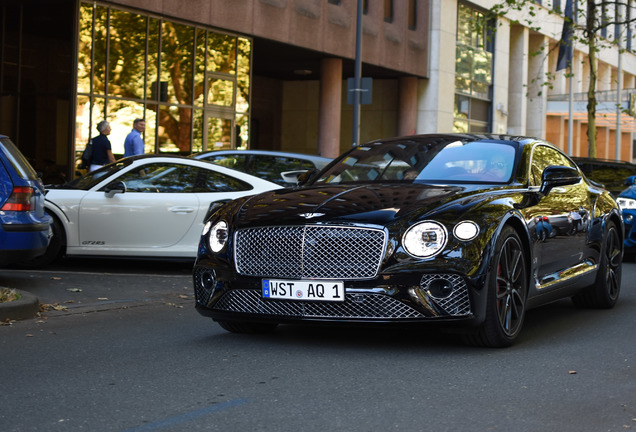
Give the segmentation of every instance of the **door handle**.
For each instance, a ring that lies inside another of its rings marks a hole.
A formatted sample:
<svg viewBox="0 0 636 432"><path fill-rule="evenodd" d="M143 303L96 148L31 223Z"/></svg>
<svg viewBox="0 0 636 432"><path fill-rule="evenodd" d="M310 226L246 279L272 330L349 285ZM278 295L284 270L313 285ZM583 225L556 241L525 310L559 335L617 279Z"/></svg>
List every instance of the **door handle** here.
<svg viewBox="0 0 636 432"><path fill-rule="evenodd" d="M195 210L195 208L191 207L170 207L169 210L174 213L181 213L185 214L194 212Z"/></svg>

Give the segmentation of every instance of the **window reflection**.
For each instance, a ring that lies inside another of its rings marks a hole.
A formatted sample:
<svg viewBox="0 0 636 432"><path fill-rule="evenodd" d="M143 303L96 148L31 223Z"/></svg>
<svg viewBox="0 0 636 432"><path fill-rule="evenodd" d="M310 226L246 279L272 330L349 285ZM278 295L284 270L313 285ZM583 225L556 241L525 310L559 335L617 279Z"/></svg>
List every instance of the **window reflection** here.
<svg viewBox="0 0 636 432"><path fill-rule="evenodd" d="M132 127L132 120L137 117L146 119L146 153L165 152L189 153L215 147L230 148L246 144L249 136L249 108L251 49L251 40L202 28L85 2L80 4L77 86L78 92L76 150L82 148L93 133L97 122L106 119L111 123L112 130L110 138L115 154L123 153L123 140Z"/></svg>
<svg viewBox="0 0 636 432"><path fill-rule="evenodd" d="M455 89L456 95L464 94L469 97L461 99L456 97L455 115L460 117L455 120L454 132L488 132L490 122L492 74L492 52L494 32L492 30L492 24L488 22L484 14L464 4L458 4L457 44L456 51L456 68ZM458 102L466 106L457 106Z"/></svg>
<svg viewBox="0 0 636 432"><path fill-rule="evenodd" d="M130 98L142 98L143 94L145 78L146 26L146 19L139 15L117 10L111 10L110 23L108 71L108 94Z"/></svg>

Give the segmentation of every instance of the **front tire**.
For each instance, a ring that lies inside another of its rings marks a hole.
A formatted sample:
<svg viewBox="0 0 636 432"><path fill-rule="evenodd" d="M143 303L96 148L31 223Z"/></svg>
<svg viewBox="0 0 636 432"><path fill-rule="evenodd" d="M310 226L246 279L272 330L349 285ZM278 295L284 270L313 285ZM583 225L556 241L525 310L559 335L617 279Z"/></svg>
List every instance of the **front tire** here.
<svg viewBox="0 0 636 432"><path fill-rule="evenodd" d="M486 315L485 319L475 333L464 336L465 342L470 345L489 347L507 347L513 344L520 332L524 321L528 288L527 266L524 249L518 234L511 226L505 226L496 242L493 264L488 277Z"/></svg>
<svg viewBox="0 0 636 432"><path fill-rule="evenodd" d="M609 221L607 232L601 253L602 253L597 276L594 284L571 298L575 306L588 308L605 309L613 308L617 301L620 293L622 270L622 243L615 224Z"/></svg>

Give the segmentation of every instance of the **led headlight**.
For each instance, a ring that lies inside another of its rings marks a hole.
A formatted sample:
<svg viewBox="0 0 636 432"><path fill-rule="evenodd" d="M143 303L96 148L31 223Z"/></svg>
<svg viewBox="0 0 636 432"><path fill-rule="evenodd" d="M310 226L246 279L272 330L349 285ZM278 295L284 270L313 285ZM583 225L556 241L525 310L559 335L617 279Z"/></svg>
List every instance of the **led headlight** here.
<svg viewBox="0 0 636 432"><path fill-rule="evenodd" d="M455 226L453 232L454 236L459 240L466 241L474 239L479 233L479 227L475 222L471 221L462 221Z"/></svg>
<svg viewBox="0 0 636 432"><path fill-rule="evenodd" d="M405 249L411 255L424 258L433 256L443 249L447 242L447 232L444 226L436 222L430 221L426 221L415 225L408 229L404 235L403 242Z"/></svg>
<svg viewBox="0 0 636 432"><path fill-rule="evenodd" d="M619 206L622 210L632 209L636 209L636 200L630 198L620 197L616 199Z"/></svg>
<svg viewBox="0 0 636 432"><path fill-rule="evenodd" d="M216 253L220 251L224 247L227 242L228 236L228 227L226 221L220 221L215 224L209 228L208 237L208 244L211 250ZM204 234L207 230L207 223L205 228L204 226Z"/></svg>

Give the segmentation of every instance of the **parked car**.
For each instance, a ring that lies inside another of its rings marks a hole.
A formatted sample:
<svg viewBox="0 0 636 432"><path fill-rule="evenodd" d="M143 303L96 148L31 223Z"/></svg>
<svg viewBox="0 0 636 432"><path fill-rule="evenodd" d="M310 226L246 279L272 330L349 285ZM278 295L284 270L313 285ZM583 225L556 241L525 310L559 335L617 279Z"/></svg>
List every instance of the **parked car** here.
<svg viewBox="0 0 636 432"><path fill-rule="evenodd" d="M51 218L44 210L44 188L36 172L9 137L0 134L0 265L4 266L28 260L45 253L51 233Z"/></svg>
<svg viewBox="0 0 636 432"><path fill-rule="evenodd" d="M331 158L289 152L258 150L222 150L197 153L192 157L205 160L230 168L251 174L283 186L295 185L300 174L310 170L321 169L331 162Z"/></svg>
<svg viewBox="0 0 636 432"><path fill-rule="evenodd" d="M462 134L412 136L374 141L351 149L317 174L300 180L302 186L267 192L228 203L211 216L205 225L194 270L194 289L197 310L233 333L271 332L280 323L436 323L461 332L467 344L497 347L510 346L520 334L526 310L570 295L577 306L611 309L619 298L623 249L621 210L609 192L588 183L573 161L550 143L531 138ZM544 236L536 221L568 226ZM576 223L567 221L573 211L579 216Z"/></svg>
<svg viewBox="0 0 636 432"><path fill-rule="evenodd" d="M625 229L625 241L624 239L625 252L631 255L636 254L636 174L627 178L625 182L628 187L619 194L617 201L622 211Z"/></svg>
<svg viewBox="0 0 636 432"><path fill-rule="evenodd" d="M616 198L624 188L624 180L629 176L636 175L636 164L624 161L610 160L593 158L574 157L572 158L581 169L587 178L606 187Z"/></svg>
<svg viewBox="0 0 636 432"><path fill-rule="evenodd" d="M184 157L168 156L142 155L122 159L65 184L47 190L45 208L53 217L53 237L46 254L32 262L33 266L47 265L61 255L161 257L195 259L197 252L197 247L205 219L219 204L239 197L279 188L280 186L253 176L202 161Z"/></svg>

